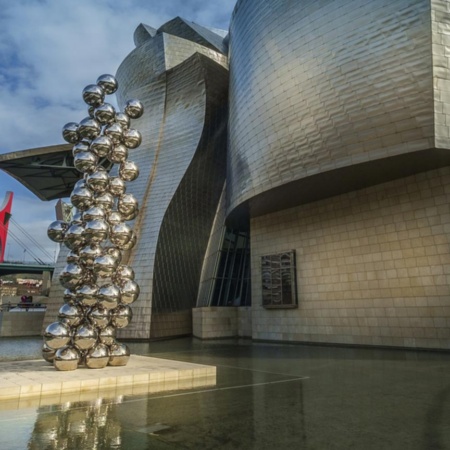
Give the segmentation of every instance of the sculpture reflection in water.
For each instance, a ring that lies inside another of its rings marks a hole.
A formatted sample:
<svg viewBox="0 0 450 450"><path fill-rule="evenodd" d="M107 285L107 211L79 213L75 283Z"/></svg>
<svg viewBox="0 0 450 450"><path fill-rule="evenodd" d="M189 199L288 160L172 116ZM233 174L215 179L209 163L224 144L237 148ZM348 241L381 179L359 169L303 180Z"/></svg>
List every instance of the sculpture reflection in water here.
<svg viewBox="0 0 450 450"><path fill-rule="evenodd" d="M112 399L99 399L88 403L79 401L63 403L57 410L52 406L46 406L38 408L38 416L27 449L53 449L57 450L72 449L121 448L122 442L122 427L115 414L117 404L122 403L123 397Z"/></svg>
<svg viewBox="0 0 450 450"><path fill-rule="evenodd" d="M46 327L42 353L45 360L53 364L59 370L73 370L83 364L89 368L102 368L107 365L122 366L127 364L130 353L128 347L115 339L116 329L126 327L132 319L131 304L139 297L139 286L134 280L134 271L129 265L121 264L122 252L130 249L136 244L136 235L127 223L138 216L138 202L132 194L126 193L126 182L134 181L140 173L136 164L128 159L128 152L141 144L141 134L130 126L130 119L140 118L143 113L143 104L137 100L128 100L123 112L116 112L112 105L104 102L105 95L114 93L118 87L117 79L110 75L101 75L95 85L88 85L83 91L83 99L89 105L88 116L79 123L68 123L63 128L63 138L73 145L74 167L84 175L75 185L70 198L75 211L71 222L55 221L48 227L48 235L51 240L65 244L70 250L67 257L67 264L59 276L60 283L65 287L64 302L59 311L58 320ZM104 167L104 163L109 161L109 165L116 164L116 176L111 176Z"/></svg>

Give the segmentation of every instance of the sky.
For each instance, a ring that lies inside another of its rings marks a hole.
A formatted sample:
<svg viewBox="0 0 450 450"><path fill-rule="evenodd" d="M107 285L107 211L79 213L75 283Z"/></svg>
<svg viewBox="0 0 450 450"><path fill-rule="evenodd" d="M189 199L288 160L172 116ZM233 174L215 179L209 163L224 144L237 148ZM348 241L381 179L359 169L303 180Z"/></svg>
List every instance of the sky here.
<svg viewBox="0 0 450 450"><path fill-rule="evenodd" d="M142 23L158 28L169 20L178 16L201 25L227 30L236 0L79 0L75 2L67 0L0 0L0 154L63 143L61 128L66 122L77 122L86 116L86 106L81 97L81 92L86 85L94 83L99 75L106 73L115 74L118 67L127 54L134 48L133 35L135 28ZM13 178L0 170L0 206L7 191L15 192L5 259L19 261L33 261L33 255L50 263L57 256L58 246L47 238L47 227L55 218L55 201L43 202ZM46 253L41 252L32 241L26 240L25 235L29 235L45 249ZM19 245L12 236L26 244Z"/></svg>

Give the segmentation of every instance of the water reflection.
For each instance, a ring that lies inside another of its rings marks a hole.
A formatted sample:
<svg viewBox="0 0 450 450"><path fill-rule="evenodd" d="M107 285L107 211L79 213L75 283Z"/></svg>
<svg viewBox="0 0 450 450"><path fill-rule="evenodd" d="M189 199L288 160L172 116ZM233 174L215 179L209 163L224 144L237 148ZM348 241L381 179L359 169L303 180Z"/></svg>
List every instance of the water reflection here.
<svg viewBox="0 0 450 450"><path fill-rule="evenodd" d="M117 397L113 399L99 399L89 402L69 402L56 406L45 406L38 408L36 421L28 445L28 449L35 450L98 449L120 449L122 444L121 435L121 424L116 415L116 405L123 401L123 397Z"/></svg>

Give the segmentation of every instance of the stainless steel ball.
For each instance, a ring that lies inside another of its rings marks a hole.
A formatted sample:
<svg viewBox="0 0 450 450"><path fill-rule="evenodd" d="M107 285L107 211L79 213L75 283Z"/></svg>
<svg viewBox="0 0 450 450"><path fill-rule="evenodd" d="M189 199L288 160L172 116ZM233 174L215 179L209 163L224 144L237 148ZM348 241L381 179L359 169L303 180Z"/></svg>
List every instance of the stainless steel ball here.
<svg viewBox="0 0 450 450"><path fill-rule="evenodd" d="M69 304L65 303L60 307L58 315L59 321L71 327L75 327L79 325L85 316L81 307L75 304Z"/></svg>
<svg viewBox="0 0 450 450"><path fill-rule="evenodd" d="M99 305L108 310L113 309L117 307L120 301L120 290L118 286L109 283L104 285L99 288L97 297L98 299Z"/></svg>
<svg viewBox="0 0 450 450"><path fill-rule="evenodd" d="M63 138L66 142L74 144L74 143L78 142L81 138L78 132L78 128L79 124L74 122L70 122L66 124L65 124L62 130L62 134Z"/></svg>
<svg viewBox="0 0 450 450"><path fill-rule="evenodd" d="M141 133L137 130L132 128L123 131L123 142L128 148L133 149L134 149L140 146L142 142L142 137Z"/></svg>
<svg viewBox="0 0 450 450"><path fill-rule="evenodd" d="M114 177L110 177L109 186L109 192L113 195L117 197L122 195L125 194L126 190L126 184L124 180L117 176L112 176Z"/></svg>
<svg viewBox="0 0 450 450"><path fill-rule="evenodd" d="M111 324L117 328L123 328L127 326L131 322L132 318L132 312L131 308L127 305L120 305L111 311Z"/></svg>
<svg viewBox="0 0 450 450"><path fill-rule="evenodd" d="M69 326L60 322L53 322L46 327L44 334L44 341L47 346L52 349L56 350L63 347L69 343L71 339L71 331Z"/></svg>
<svg viewBox="0 0 450 450"><path fill-rule="evenodd" d="M120 248L125 245L130 241L132 235L132 231L130 227L124 223L120 223L111 226L109 238L112 243Z"/></svg>
<svg viewBox="0 0 450 450"><path fill-rule="evenodd" d="M122 246L121 249L126 251L132 249L136 244L137 240L137 236L135 232L133 231L132 230L131 237L128 243Z"/></svg>
<svg viewBox="0 0 450 450"><path fill-rule="evenodd" d="M96 82L98 86L100 86L107 95L113 94L113 93L117 91L118 87L118 82L116 78L112 75L108 74L104 74L100 76L99 76Z"/></svg>
<svg viewBox="0 0 450 450"><path fill-rule="evenodd" d="M98 299L97 298L99 288L96 284L86 283L76 289L76 301L84 307L91 307L97 304Z"/></svg>
<svg viewBox="0 0 450 450"><path fill-rule="evenodd" d="M115 271L118 265L118 261L112 255L106 254L95 258L93 266L94 273L96 273L99 277L103 278L110 277Z"/></svg>
<svg viewBox="0 0 450 450"><path fill-rule="evenodd" d="M53 363L55 368L60 371L67 371L76 370L80 362L81 356L79 352L75 347L71 346L67 346L57 350Z"/></svg>
<svg viewBox="0 0 450 450"><path fill-rule="evenodd" d="M125 145L121 144L117 144L112 147L112 148L110 152L108 153L107 157L109 161L115 164L119 164L123 162L127 159L128 155L128 149Z"/></svg>
<svg viewBox="0 0 450 450"><path fill-rule="evenodd" d="M85 228L85 232L86 242L93 244L99 244L103 242L108 238L110 227L108 223L104 220L100 219L97 219L86 222Z"/></svg>
<svg viewBox="0 0 450 450"><path fill-rule="evenodd" d="M134 280L135 276L135 275L134 271L132 267L128 265L119 265L116 270L112 278L112 279L117 285L121 285L123 283L128 280Z"/></svg>
<svg viewBox="0 0 450 450"><path fill-rule="evenodd" d="M103 250L101 246L97 244L91 244L81 248L79 251L79 262L83 265L89 268L92 268L94 263L95 258L103 254Z"/></svg>
<svg viewBox="0 0 450 450"><path fill-rule="evenodd" d="M99 157L102 158L106 156L112 148L113 144L112 140L108 137L104 135L100 135L91 142L90 146L90 150L94 153Z"/></svg>
<svg viewBox="0 0 450 450"><path fill-rule="evenodd" d="M120 124L123 130L125 130L129 128L131 123L130 118L128 115L122 112L116 112L116 116L115 121Z"/></svg>
<svg viewBox="0 0 450 450"><path fill-rule="evenodd" d="M138 202L136 198L135 198L133 194L125 194L121 196L118 198L117 209L121 214L125 215L128 215L133 213L138 210Z"/></svg>
<svg viewBox="0 0 450 450"><path fill-rule="evenodd" d="M84 141L77 142L72 148L72 155L74 156L79 153L82 152L86 152L90 150L90 141L86 140L82 140Z"/></svg>
<svg viewBox="0 0 450 450"><path fill-rule="evenodd" d="M124 221L130 221L135 219L139 214L139 210L137 209L127 214L123 214L122 216Z"/></svg>
<svg viewBox="0 0 450 450"><path fill-rule="evenodd" d="M122 343L117 342L110 346L110 356L109 365L114 366L124 366L127 364L130 357L130 350L126 345Z"/></svg>
<svg viewBox="0 0 450 450"><path fill-rule="evenodd" d="M68 248L75 251L82 247L85 244L84 227L83 225L74 224L69 227L65 234L64 243Z"/></svg>
<svg viewBox="0 0 450 450"><path fill-rule="evenodd" d="M82 285L84 281L85 272L82 266L74 263L71 263L66 265L59 275L60 284L64 287L68 289L73 290Z"/></svg>
<svg viewBox="0 0 450 450"><path fill-rule="evenodd" d="M81 211L77 209L75 213L73 214L72 218L71 225L77 224L79 225L83 225L82 211Z"/></svg>
<svg viewBox="0 0 450 450"><path fill-rule="evenodd" d="M80 123L78 128L78 132L81 137L92 140L99 136L101 132L101 126L98 121L89 117L85 117Z"/></svg>
<svg viewBox="0 0 450 450"><path fill-rule="evenodd" d="M120 165L119 172L119 176L125 181L129 182L133 181L137 179L139 175L139 169L136 163L128 160L123 162Z"/></svg>
<svg viewBox="0 0 450 450"><path fill-rule="evenodd" d="M100 106L103 102L105 97L105 93L103 89L98 85L91 84L85 87L82 92L82 97L86 104L96 107Z"/></svg>
<svg viewBox="0 0 450 450"><path fill-rule="evenodd" d="M87 368L94 369L99 369L103 368L107 366L110 358L110 354L109 347L102 343L98 343L92 348L88 351L85 357L85 364Z"/></svg>
<svg viewBox="0 0 450 450"><path fill-rule="evenodd" d="M85 223L92 220L103 220L106 218L106 214L104 210L101 208L97 206L92 206L86 210L82 213L82 218Z"/></svg>
<svg viewBox="0 0 450 450"><path fill-rule="evenodd" d="M52 364L57 350L50 348L45 342L42 347L42 356L44 360Z"/></svg>
<svg viewBox="0 0 450 450"><path fill-rule="evenodd" d="M93 118L94 120L95 118L94 114L96 107L92 106L91 106L89 106L88 109L88 113L89 117Z"/></svg>
<svg viewBox="0 0 450 450"><path fill-rule="evenodd" d="M78 251L70 250L68 254L67 253L66 262L69 263L79 263L80 261Z"/></svg>
<svg viewBox="0 0 450 450"><path fill-rule="evenodd" d="M138 284L133 280L127 280L120 283L121 299L121 303L127 305L131 304L136 301L139 296L140 292L140 288Z"/></svg>
<svg viewBox="0 0 450 450"><path fill-rule="evenodd" d="M88 312L87 317L91 324L99 329L103 329L107 327L110 321L110 311L97 305L92 307Z"/></svg>
<svg viewBox="0 0 450 450"><path fill-rule="evenodd" d="M144 107L143 105L139 100L135 99L131 99L127 101L125 106L124 111L130 118L135 119L136 119L142 116L144 112Z"/></svg>
<svg viewBox="0 0 450 450"><path fill-rule="evenodd" d="M95 171L97 167L99 161L98 156L89 150L90 151L82 151L78 153L74 156L74 165L76 169L80 172L85 173L91 173Z"/></svg>
<svg viewBox="0 0 450 450"><path fill-rule="evenodd" d="M74 304L76 300L75 291L73 291L69 289L65 289L64 291L63 298L64 303L70 304Z"/></svg>
<svg viewBox="0 0 450 450"><path fill-rule="evenodd" d="M110 225L114 225L116 224L121 223L124 221L122 215L117 211L114 210L109 212L106 219Z"/></svg>
<svg viewBox="0 0 450 450"><path fill-rule="evenodd" d="M73 343L78 349L83 351L88 350L94 346L97 342L98 334L96 328L89 323L85 322L76 328L73 337Z"/></svg>
<svg viewBox="0 0 450 450"><path fill-rule="evenodd" d="M115 109L111 104L107 103L103 103L103 104L96 108L94 114L96 120L102 125L106 125L111 123L114 122L116 113Z"/></svg>
<svg viewBox="0 0 450 450"><path fill-rule="evenodd" d="M104 253L110 255L114 257L118 263L119 264L120 264L122 257L122 253L119 248L118 248L114 246L108 246L104 248Z"/></svg>
<svg viewBox="0 0 450 450"><path fill-rule="evenodd" d="M47 234L49 238L50 239L55 242L61 243L64 241L65 235L69 227L69 225L64 221L60 220L56 220L50 224L47 230Z"/></svg>
<svg viewBox="0 0 450 450"><path fill-rule="evenodd" d="M92 191L96 193L100 193L104 192L108 189L109 183L109 176L107 172L104 168L100 166L93 172L88 175L86 179L86 184Z"/></svg>
<svg viewBox="0 0 450 450"><path fill-rule="evenodd" d="M73 206L77 207L80 211L84 211L94 204L94 195L92 191L87 187L75 187L72 192L70 196L70 200Z"/></svg>
<svg viewBox="0 0 450 450"><path fill-rule="evenodd" d="M111 139L114 144L118 144L121 143L123 135L123 130L120 124L116 122L115 122L105 127L104 131L104 135L105 135Z"/></svg>
<svg viewBox="0 0 450 450"><path fill-rule="evenodd" d="M110 325L100 330L99 335L99 341L104 344L108 346L110 346L116 342L115 340L116 336L116 329L112 326Z"/></svg>
<svg viewBox="0 0 450 450"><path fill-rule="evenodd" d="M113 195L108 192L103 192L105 193L96 194L94 198L94 202L95 206L97 206L101 208L106 212L107 212L111 211L114 205L115 201Z"/></svg>

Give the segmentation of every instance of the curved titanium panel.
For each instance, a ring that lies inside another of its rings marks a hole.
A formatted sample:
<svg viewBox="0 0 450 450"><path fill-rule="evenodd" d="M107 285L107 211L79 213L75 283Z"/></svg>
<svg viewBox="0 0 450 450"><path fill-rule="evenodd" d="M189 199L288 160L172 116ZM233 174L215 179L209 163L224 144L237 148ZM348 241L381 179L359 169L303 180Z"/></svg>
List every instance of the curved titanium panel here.
<svg viewBox="0 0 450 450"><path fill-rule="evenodd" d="M120 85L119 104L123 104L128 98L140 98L147 112L132 125L143 132L142 146L129 154L141 169L141 176L129 186L128 192L132 192L139 201L141 210L133 228L138 232L138 244L130 253L128 263L135 268L136 278L141 288L140 297L133 306L134 317L129 327L120 331L121 337L147 339L156 334L150 328L155 328L158 334L179 334L172 325L173 315L188 305L195 306L196 295L187 287L197 283L204 253L225 176L225 156L226 134L225 130L226 110L220 118L214 112L219 104L226 104L227 70L198 52L199 45L185 40L162 33L138 46L124 61L116 74ZM185 245L193 246L193 254L187 253L183 258ZM205 186L213 179L213 188ZM208 56L213 50L203 49ZM175 67L167 61L177 61ZM227 58L220 55L214 60ZM165 332L168 325L171 331ZM216 190L215 183L220 185Z"/></svg>
<svg viewBox="0 0 450 450"><path fill-rule="evenodd" d="M249 206L251 216L279 209L399 176L405 172L421 170L421 162L428 160L426 152L409 168L399 156L434 148L434 123L431 9L430 0L297 0L240 0L234 11L230 29L230 106L228 172L228 212L231 217ZM370 162L384 160L375 178L371 172ZM360 170L346 171L342 180L338 174L344 168L355 168L360 164L367 164Z"/></svg>

